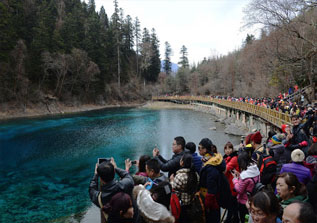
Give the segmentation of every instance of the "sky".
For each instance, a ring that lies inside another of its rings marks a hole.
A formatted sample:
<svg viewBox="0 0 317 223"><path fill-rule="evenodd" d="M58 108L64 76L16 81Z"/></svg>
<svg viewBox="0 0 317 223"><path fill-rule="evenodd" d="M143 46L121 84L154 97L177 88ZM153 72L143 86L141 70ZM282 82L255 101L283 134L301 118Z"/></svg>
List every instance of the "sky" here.
<svg viewBox="0 0 317 223"><path fill-rule="evenodd" d="M137 16L141 25L141 31L145 27L149 30L154 28L160 42L160 49L161 59L164 60L165 44L166 41L170 43L173 52L171 57L172 63L178 63L180 59L180 50L183 44L186 46L190 65L201 61L205 58L216 56L225 55L240 48L248 33L256 35L254 30L244 30L240 28L243 26L243 8L247 5L250 0L118 0L119 8L123 8L124 16L130 15L134 21ZM114 11L114 7L113 0L95 0L96 6L98 12L103 4L109 19Z"/></svg>

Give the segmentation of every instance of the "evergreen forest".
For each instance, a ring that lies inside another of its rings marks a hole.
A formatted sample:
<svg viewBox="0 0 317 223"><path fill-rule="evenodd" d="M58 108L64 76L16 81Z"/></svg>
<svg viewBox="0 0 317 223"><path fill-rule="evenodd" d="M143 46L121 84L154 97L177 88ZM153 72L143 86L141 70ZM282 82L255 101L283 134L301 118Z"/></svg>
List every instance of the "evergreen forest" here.
<svg viewBox="0 0 317 223"><path fill-rule="evenodd" d="M159 52L160 41L155 29L142 28L138 17L133 18L129 15L125 15L117 0L113 0L114 14L108 15L105 8L96 9L95 1L67 0L0 0L0 103L4 109L12 107L23 109L35 104L45 104L54 101L72 106L90 103L101 105L123 102L139 102L149 99L154 95L171 94L212 95L264 97L270 97L286 91L291 86L296 85L300 87L311 86L313 90L309 99L314 100L317 76L317 2L309 0L265 0L251 0L244 12L245 18L244 27L261 26L261 35L257 38L252 34L248 34L240 48L225 55L206 55L205 59L197 64L189 64L187 48L183 45L179 52L179 70L174 74L171 69L171 56L172 46L165 41L165 52ZM161 59L164 63L161 71Z"/></svg>
<svg viewBox="0 0 317 223"><path fill-rule="evenodd" d="M18 106L26 107L32 103L41 103L50 100L57 100L67 104L95 103L100 104L110 103L114 101L130 101L143 99L146 95L143 85L147 83L155 83L158 78L161 64L159 50L159 41L154 28L149 31L146 27L141 31L139 18L132 19L130 15L124 16L124 10L119 7L117 0L114 1L115 12L109 17L103 7L97 12L94 0L86 2L79 0L1 0L0 5L0 103L13 102Z"/></svg>

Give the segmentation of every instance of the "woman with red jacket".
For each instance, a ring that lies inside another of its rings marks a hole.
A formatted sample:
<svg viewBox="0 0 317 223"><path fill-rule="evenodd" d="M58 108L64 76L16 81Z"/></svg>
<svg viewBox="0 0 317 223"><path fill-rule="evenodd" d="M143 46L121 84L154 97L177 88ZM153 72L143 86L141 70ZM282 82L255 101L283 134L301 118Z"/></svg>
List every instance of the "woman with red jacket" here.
<svg viewBox="0 0 317 223"><path fill-rule="evenodd" d="M223 157L226 163L226 166L225 175L227 178L230 185L231 192L233 196L234 201L233 199L234 204L230 210L228 207L228 212L227 217L225 221L225 223L230 222L234 223L238 223L239 221L238 212L238 208L237 198L236 200L237 193L234 189L234 186L232 181L233 177L234 176L230 173L234 171L234 170L239 171L238 158L238 156L237 151L234 151L233 144L229 142L225 144L224 149L224 153L225 153L224 157Z"/></svg>

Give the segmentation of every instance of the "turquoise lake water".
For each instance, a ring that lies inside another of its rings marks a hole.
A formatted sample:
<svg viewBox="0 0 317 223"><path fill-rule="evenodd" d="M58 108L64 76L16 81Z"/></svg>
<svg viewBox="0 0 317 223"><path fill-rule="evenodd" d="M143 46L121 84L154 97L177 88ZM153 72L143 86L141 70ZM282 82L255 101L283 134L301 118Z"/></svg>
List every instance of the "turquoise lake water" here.
<svg viewBox="0 0 317 223"><path fill-rule="evenodd" d="M114 157L118 167L124 168L124 162L125 158L137 159L144 154L152 155L152 150L156 144L164 157L168 158L172 156L171 146L174 137L181 135L188 141L194 141L197 145L202 138L209 137L222 153L224 144L228 141L238 144L240 137L230 136L223 133L223 125L214 122L209 114L188 110L155 110L129 109L111 109L95 111L71 115L48 117L33 119L20 119L0 123L0 222L63 222L68 216L72 216L79 221L84 213L91 205L88 193L88 187L98 157ZM209 129L216 126L216 130Z"/></svg>

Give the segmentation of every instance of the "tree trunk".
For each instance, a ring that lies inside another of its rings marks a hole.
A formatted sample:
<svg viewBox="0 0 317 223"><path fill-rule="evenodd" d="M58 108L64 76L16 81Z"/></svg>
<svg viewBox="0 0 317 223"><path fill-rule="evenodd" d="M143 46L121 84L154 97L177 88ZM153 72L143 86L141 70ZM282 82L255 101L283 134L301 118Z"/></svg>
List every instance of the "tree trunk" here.
<svg viewBox="0 0 317 223"><path fill-rule="evenodd" d="M121 81L120 79L120 77L121 79L120 74L121 76L120 71L121 73L120 68L120 53L119 44L118 35L117 37L117 55L118 69L118 89L120 90L121 83L119 82Z"/></svg>

